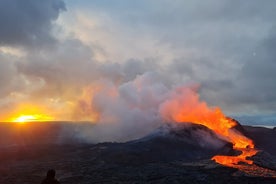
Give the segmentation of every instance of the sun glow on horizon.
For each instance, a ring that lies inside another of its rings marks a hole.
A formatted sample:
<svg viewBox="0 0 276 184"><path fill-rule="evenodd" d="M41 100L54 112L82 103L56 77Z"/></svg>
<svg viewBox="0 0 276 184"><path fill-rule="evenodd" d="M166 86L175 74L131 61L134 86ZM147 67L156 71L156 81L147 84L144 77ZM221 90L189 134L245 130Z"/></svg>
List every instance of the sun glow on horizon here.
<svg viewBox="0 0 276 184"><path fill-rule="evenodd" d="M53 118L49 116L40 114L28 115L27 115L24 114L20 115L16 117L11 119L11 122L22 123L28 122L41 121L49 121L53 120Z"/></svg>
<svg viewBox="0 0 276 184"><path fill-rule="evenodd" d="M23 123L29 121L35 121L36 119L36 117L32 115L22 115L12 120L12 122Z"/></svg>
<svg viewBox="0 0 276 184"><path fill-rule="evenodd" d="M56 120L56 118L55 111L50 109L45 106L37 104L25 103L21 103L23 104L19 104L15 107L9 112L2 116L0 121L5 122L13 122L17 123L32 122L38 121L40 122L47 121L51 121Z"/></svg>

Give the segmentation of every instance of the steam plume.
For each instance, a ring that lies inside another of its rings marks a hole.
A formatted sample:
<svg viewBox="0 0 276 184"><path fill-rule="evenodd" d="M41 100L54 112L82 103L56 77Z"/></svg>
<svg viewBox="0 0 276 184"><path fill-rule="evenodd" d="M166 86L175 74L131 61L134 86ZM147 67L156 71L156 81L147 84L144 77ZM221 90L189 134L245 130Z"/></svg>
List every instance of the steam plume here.
<svg viewBox="0 0 276 184"><path fill-rule="evenodd" d="M124 141L139 138L149 133L161 125L165 122L176 122L172 117L174 108L184 111L183 114L191 113L203 107L205 111L202 116L208 116L212 113L216 113L211 108L209 109L205 102L201 102L197 93L198 85L180 86L171 87L163 83L157 73L153 72L146 72L143 74L138 76L132 80L118 84L106 79L102 79L94 83L94 90L88 102L83 102L79 104L89 103L90 114L94 114L96 124L90 129L84 128L79 130L80 132L79 136L85 139L93 142L106 141ZM178 106L171 107L172 102L173 104L172 97L176 100L180 100ZM173 97L178 93L179 97ZM81 104L79 108L84 107Z"/></svg>

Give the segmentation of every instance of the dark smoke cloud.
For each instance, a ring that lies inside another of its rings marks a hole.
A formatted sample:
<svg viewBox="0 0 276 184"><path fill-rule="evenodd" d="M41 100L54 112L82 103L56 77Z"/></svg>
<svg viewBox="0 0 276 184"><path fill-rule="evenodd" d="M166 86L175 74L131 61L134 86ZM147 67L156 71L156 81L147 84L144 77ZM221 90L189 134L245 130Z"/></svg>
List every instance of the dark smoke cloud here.
<svg viewBox="0 0 276 184"><path fill-rule="evenodd" d="M54 41L54 38L51 34L52 27L53 21L57 19L61 11L65 10L65 3L61 0L23 0L25 1L17 0L0 0L0 27L1 25L0 34L0 45L19 45L17 44L26 45L34 45L43 44Z"/></svg>

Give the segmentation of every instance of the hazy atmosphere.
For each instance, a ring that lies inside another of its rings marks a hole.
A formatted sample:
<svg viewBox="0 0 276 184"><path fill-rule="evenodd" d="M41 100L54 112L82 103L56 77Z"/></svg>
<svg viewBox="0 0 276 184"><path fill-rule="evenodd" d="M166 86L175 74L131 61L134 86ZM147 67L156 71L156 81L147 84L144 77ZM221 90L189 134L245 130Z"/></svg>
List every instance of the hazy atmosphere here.
<svg viewBox="0 0 276 184"><path fill-rule="evenodd" d="M33 114L38 120L71 121L116 122L133 127L139 133L139 127L156 126L161 118L166 119L164 111L172 96L184 93L185 98L180 97L180 101L194 100L201 105L205 100L210 107L219 107L226 115L241 117L242 123L273 125L275 121L276 95L276 56L275 52L276 44L275 20L276 14L276 1L270 0L265 1L209 0L204 1L194 0L144 0L136 1L118 0L114 1L100 0L91 1L55 0L40 1L34 0L0 0L0 121L10 121L19 116ZM193 104L190 108L194 108L198 105Z"/></svg>
<svg viewBox="0 0 276 184"><path fill-rule="evenodd" d="M180 184L187 183L210 184L236 184L241 183L260 184L276 184L276 32L276 0L90 0L0 0L0 184L20 183L63 184L82 183L125 184L129 183L144 184Z"/></svg>

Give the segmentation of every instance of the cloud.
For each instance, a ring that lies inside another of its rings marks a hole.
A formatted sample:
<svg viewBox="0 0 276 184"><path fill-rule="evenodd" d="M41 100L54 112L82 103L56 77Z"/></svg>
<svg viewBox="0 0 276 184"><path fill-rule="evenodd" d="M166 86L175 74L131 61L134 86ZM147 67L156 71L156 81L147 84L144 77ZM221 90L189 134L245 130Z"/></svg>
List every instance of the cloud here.
<svg viewBox="0 0 276 184"><path fill-rule="evenodd" d="M93 50L80 42L80 41L72 39L73 40L67 39L69 40L62 41L50 48L45 48L42 50L37 50L37 52L31 52L32 54L28 55L24 61L16 63L18 68L19 72L24 73L24 75L32 77L38 77L42 78L45 82L47 86L43 89L48 88L50 93L55 92L62 93L64 88L71 86L74 88L74 86L79 87L84 85L91 81L91 78L93 78L96 71L97 65L96 61L93 58Z"/></svg>
<svg viewBox="0 0 276 184"><path fill-rule="evenodd" d="M17 71L16 67L15 67L11 57L10 57L0 54L0 61L1 59L0 66L0 86L2 86L1 90L0 91L0 97L1 97L11 90L11 88L14 88L16 77L14 77L14 74L18 72Z"/></svg>
<svg viewBox="0 0 276 184"><path fill-rule="evenodd" d="M240 100L243 102L255 107L256 111L262 111L262 109L270 109L271 114L276 107L276 95L274 92L276 89L276 85L274 81L276 77L275 71L276 69L276 62L275 64L276 56L275 52L276 44L276 36L273 30L276 29L272 29L270 34L267 38L260 42L260 43L255 49L251 56L252 57L247 58L247 62L242 69L240 76L239 74L240 80L239 85L241 91L240 96L241 96Z"/></svg>
<svg viewBox="0 0 276 184"><path fill-rule="evenodd" d="M3 45L36 45L36 46L47 43L51 42L55 39L51 34L52 27L53 21L57 19L61 11L65 10L65 3L61 0L51 0L43 1L29 0L25 1L15 0L1 0L0 5L0 23L1 27L0 32L0 44Z"/></svg>
<svg viewBox="0 0 276 184"><path fill-rule="evenodd" d="M134 103L141 100L147 104L147 100L137 99L136 88L131 82L139 76L146 76L152 72L158 75L158 80L168 88L181 84L198 83L202 87L199 89L200 97L213 106L221 106L223 110L230 114L270 113L275 106L276 98L273 92L275 88L274 75L275 45L274 0L263 3L256 0L248 2L216 0L200 1L181 1L157 0L149 1L143 0L135 2L120 0L113 2L98 0L92 2L82 1L66 1L67 12L62 13L65 9L65 3L60 0L39 1L29 0L22 2L18 0L2 0L0 4L0 82L1 86L0 93L0 104L8 104L11 95L16 93L17 97L12 100L14 104L17 98L24 96L24 102L31 101L53 107L56 111L74 106L81 106L80 110L72 113L87 111L87 95L84 91L91 88L96 81L110 81L110 85L121 86L118 94L124 96L125 100Z"/></svg>

